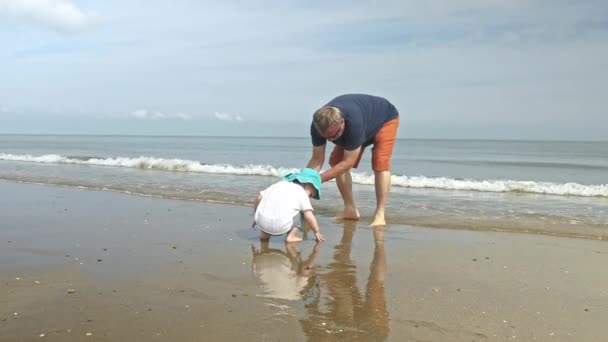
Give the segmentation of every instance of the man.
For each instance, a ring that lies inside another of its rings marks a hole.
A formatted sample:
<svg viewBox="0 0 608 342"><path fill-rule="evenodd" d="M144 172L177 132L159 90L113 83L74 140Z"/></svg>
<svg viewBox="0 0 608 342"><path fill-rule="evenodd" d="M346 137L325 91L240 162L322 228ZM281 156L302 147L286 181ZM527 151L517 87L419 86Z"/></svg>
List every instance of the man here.
<svg viewBox="0 0 608 342"><path fill-rule="evenodd" d="M328 162L332 168L320 174L323 182L336 178L336 182L344 203L342 218L358 220L360 216L352 194L352 180L350 168L357 168L365 147L373 144L372 155L372 167L375 177L376 207L371 226L385 225L385 208L391 184L390 162L399 123L399 115L396 109L390 102L383 98L375 96L360 94L340 95L314 113L310 131L313 147L312 156L307 167L320 170L323 165L325 157L326 142L331 140L335 145Z"/></svg>

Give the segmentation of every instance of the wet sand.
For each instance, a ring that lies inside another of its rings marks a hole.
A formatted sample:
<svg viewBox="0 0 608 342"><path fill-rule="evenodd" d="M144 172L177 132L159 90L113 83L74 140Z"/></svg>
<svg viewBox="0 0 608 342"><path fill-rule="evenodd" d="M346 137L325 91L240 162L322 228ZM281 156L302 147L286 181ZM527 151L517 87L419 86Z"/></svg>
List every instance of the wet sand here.
<svg viewBox="0 0 608 342"><path fill-rule="evenodd" d="M392 225L374 230L362 222L335 222L326 217L318 217L327 241L319 245L310 239L288 248L276 237L267 246L259 243L256 231L249 228L252 217L250 208L225 205L140 197L123 194L28 184L0 182L0 291L0 341L228 341L239 340L266 341L507 341L605 341L608 330L608 242L524 234L462 231Z"/></svg>

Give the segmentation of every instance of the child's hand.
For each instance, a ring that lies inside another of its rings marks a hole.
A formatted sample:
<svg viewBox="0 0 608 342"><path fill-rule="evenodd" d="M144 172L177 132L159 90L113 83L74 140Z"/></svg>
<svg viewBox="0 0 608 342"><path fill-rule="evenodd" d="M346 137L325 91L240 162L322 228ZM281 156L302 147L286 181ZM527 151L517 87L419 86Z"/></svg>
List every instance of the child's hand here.
<svg viewBox="0 0 608 342"><path fill-rule="evenodd" d="M325 241L325 239L323 235L319 232L315 232L314 235L315 235L315 239L319 242Z"/></svg>

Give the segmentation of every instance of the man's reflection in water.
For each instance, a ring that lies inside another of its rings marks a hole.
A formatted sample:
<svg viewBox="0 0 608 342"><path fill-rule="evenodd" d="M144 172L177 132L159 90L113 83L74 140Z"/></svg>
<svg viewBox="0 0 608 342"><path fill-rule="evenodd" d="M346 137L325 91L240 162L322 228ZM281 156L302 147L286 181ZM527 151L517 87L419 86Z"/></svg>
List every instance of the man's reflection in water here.
<svg viewBox="0 0 608 342"><path fill-rule="evenodd" d="M304 332L311 341L341 340L384 341L389 333L389 322L384 289L387 269L387 265L383 235L383 227L377 227L373 230L375 247L364 298L357 285L357 269L350 257L352 242L356 229L357 221L345 221L342 238L339 244L335 248L333 260L329 265L326 272L319 274L318 283L324 293L323 297L320 290L315 292L315 297L310 299L306 305L308 316L300 321Z"/></svg>

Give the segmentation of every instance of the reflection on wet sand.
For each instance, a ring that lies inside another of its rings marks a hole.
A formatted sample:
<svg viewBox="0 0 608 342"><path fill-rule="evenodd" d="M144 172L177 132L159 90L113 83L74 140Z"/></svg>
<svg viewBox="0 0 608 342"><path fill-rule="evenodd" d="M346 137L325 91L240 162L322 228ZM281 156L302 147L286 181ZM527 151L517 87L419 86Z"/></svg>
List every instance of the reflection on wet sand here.
<svg viewBox="0 0 608 342"><path fill-rule="evenodd" d="M316 277L313 271L313 267L318 254L320 243L316 244L308 258L303 261L301 254L296 248L297 244L285 244L285 253L281 249L269 248L269 241L260 241L260 249L258 250L252 245L253 262L252 260L253 273L260 281L264 290L262 297L273 298L287 300L295 300L306 299L315 289Z"/></svg>
<svg viewBox="0 0 608 342"><path fill-rule="evenodd" d="M336 245L333 260L318 276L317 285L322 291L317 291L315 296L306 303L307 317L300 320L304 333L310 341L335 340L342 340L381 341L386 340L389 334L389 320L385 295L385 284L387 265L383 235L383 227L378 227L373 230L375 246L364 296L357 285L357 268L351 259L351 247L358 222L350 221L344 223L343 233L340 243Z"/></svg>

